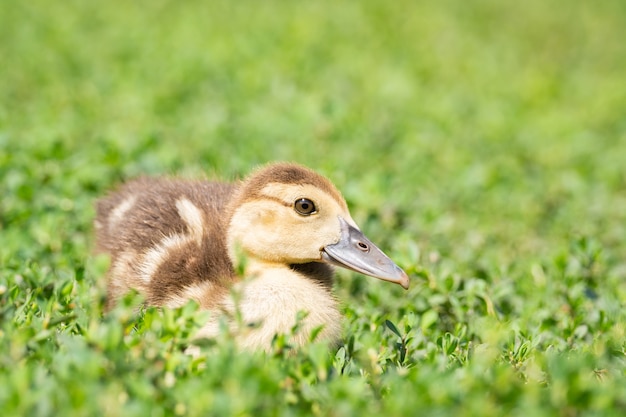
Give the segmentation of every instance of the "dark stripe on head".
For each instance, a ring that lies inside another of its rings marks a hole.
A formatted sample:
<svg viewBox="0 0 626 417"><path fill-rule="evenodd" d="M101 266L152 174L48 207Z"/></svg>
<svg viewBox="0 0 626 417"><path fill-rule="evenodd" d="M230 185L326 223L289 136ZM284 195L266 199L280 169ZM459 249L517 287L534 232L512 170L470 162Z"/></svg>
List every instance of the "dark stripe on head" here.
<svg viewBox="0 0 626 417"><path fill-rule="evenodd" d="M292 184L310 184L322 190L334 198L341 206L346 207L345 201L341 194L329 180L317 173L307 168L295 164L287 163L276 163L264 167L251 174L244 182L242 191L240 195L245 197L246 200L254 198L266 198L268 197L260 193L266 185L271 183Z"/></svg>

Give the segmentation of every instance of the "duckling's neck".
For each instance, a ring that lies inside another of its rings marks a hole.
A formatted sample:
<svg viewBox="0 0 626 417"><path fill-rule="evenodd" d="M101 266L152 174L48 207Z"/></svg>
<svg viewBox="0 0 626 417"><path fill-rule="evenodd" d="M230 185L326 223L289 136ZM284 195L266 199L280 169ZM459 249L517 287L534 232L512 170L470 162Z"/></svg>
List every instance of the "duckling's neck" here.
<svg viewBox="0 0 626 417"><path fill-rule="evenodd" d="M287 269L289 269L289 265L282 263L263 260L251 257L251 258L246 259L246 263L243 268L243 272L244 280L248 281L253 280L269 273L274 274L278 273L283 274L287 273Z"/></svg>

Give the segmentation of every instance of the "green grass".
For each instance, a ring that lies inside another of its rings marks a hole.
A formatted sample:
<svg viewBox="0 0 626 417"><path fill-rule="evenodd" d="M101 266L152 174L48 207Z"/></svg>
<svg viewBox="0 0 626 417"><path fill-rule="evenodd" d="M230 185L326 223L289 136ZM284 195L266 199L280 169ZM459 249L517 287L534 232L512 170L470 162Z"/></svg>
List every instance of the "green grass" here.
<svg viewBox="0 0 626 417"><path fill-rule="evenodd" d="M493 0L424 2L238 1L49 2L4 0L0 6L0 406L3 416L319 415L323 416L470 415L491 416L626 415L626 53L626 8L622 0L507 3ZM106 259L92 257L93 200L123 180L142 174L235 178L270 160L296 160L327 175L341 188L360 227L412 275L411 291L341 270L335 287L345 315L343 347L336 351L316 344L294 354L278 339L273 355L238 352L227 335L207 346L195 360L182 352L204 316L191 306L176 311L136 310L133 296L109 316L102 316Z"/></svg>

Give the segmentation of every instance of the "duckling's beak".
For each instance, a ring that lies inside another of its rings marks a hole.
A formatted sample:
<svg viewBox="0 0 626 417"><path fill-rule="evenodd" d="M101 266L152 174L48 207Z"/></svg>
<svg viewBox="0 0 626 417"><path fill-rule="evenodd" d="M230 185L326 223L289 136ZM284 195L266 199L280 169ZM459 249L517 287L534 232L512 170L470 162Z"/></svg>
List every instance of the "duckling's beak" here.
<svg viewBox="0 0 626 417"><path fill-rule="evenodd" d="M346 222L343 218L339 217L341 232L341 236L339 242L327 246L322 249L322 258L324 262L345 268L383 280L396 283L400 285L406 290L409 286L409 276L399 267L375 245L357 229Z"/></svg>

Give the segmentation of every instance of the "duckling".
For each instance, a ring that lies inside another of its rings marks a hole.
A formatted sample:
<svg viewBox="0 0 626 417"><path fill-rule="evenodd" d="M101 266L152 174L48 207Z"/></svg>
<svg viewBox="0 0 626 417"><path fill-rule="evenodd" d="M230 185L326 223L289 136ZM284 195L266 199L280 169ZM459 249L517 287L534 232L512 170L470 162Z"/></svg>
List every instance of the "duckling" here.
<svg viewBox="0 0 626 417"><path fill-rule="evenodd" d="M398 284L408 290L409 276L363 234L351 216L344 198L329 180L305 167L289 163L275 163L258 169L241 182L233 183L146 178L133 180L97 202L95 226L97 251L107 253L112 260L108 274L108 304L110 308L125 293L132 289L144 295L146 304L178 308L193 299L201 308L212 312L208 321L199 331L198 337L216 337L220 330L220 321L226 317L239 345L254 350L269 350L276 334L290 334L300 315L299 330L290 341L295 347L309 342L312 332L321 329L316 338L333 344L339 342L341 330L338 303L332 293L333 267L338 266ZM237 311L240 318L237 324L233 318Z"/></svg>

